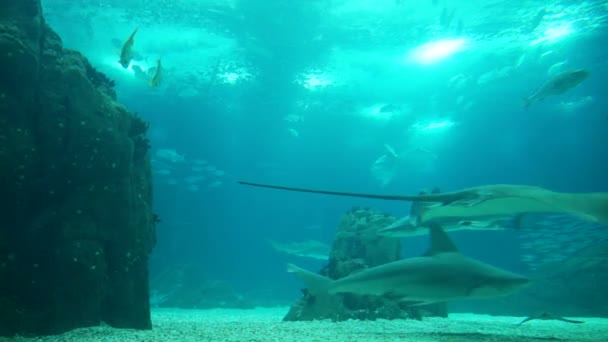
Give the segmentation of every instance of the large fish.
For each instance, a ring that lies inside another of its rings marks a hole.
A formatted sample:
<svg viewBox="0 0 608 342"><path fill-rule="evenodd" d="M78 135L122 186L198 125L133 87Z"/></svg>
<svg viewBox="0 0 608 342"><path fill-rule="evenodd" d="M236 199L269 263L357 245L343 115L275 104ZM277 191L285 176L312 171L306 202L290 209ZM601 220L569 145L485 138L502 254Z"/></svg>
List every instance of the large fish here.
<svg viewBox="0 0 608 342"><path fill-rule="evenodd" d="M465 189L458 191L435 194L415 195L384 195L309 189L255 183L240 181L239 184L283 190L324 194L339 196L356 197L398 201L431 202L435 204L425 206L419 216L419 223L426 223L435 219L452 218L464 218L502 216L530 213L568 213L590 222L608 224L608 192L582 193L560 193L536 186L501 184L480 186Z"/></svg>
<svg viewBox="0 0 608 342"><path fill-rule="evenodd" d="M466 230L481 231L503 231L509 229L519 229L520 225L521 215L504 217L500 216L494 217L485 217L473 220L469 219L448 218L443 220L434 221L441 224L445 231L449 232ZM428 227L424 224L414 224L411 216L407 216L396 221L391 224L381 228L376 231L377 235L386 237L399 238L419 236L428 234Z"/></svg>
<svg viewBox="0 0 608 342"><path fill-rule="evenodd" d="M531 95L524 98L524 108L528 108L533 104L544 99L549 96L560 95L577 86L587 78L590 74L589 70L581 69L576 69L563 72L558 74L547 81L542 85Z"/></svg>
<svg viewBox="0 0 608 342"><path fill-rule="evenodd" d="M310 293L314 295L341 293L352 293L360 295L388 296L395 299L420 304L427 304L462 299L471 299L486 298L511 294L529 284L530 280L525 277L462 255L440 226L435 224L430 226L430 249L424 256L405 259L366 269L339 279L335 280L305 270L293 265L288 265L288 271L296 274L307 286Z"/></svg>
<svg viewBox="0 0 608 342"><path fill-rule="evenodd" d="M133 32L131 34L123 44L121 49L119 62L123 68L128 68L130 64L133 57L133 52L134 38L137 32L138 32L138 28L135 28Z"/></svg>
<svg viewBox="0 0 608 342"><path fill-rule="evenodd" d="M313 240L300 241L284 242L280 242L269 239L266 241L276 250L287 254L316 259L322 260L326 260L329 258L330 250L330 246L326 244L319 241Z"/></svg>
<svg viewBox="0 0 608 342"><path fill-rule="evenodd" d="M518 214L513 216L499 216L481 217L474 220L449 217L445 219L434 220L434 222L442 226L444 230L448 232L464 230L497 230L501 231L510 228L519 229L523 214ZM432 204L427 202L413 202L411 205L409 215L397 220L390 224L377 230L376 234L380 236L398 238L426 235L428 232L428 227L420 222L421 216ZM430 193L435 194L439 194L440 190L436 188ZM423 191L418 195L426 195L427 193Z"/></svg>
<svg viewBox="0 0 608 342"><path fill-rule="evenodd" d="M157 61L157 65L154 71L154 73L148 84L149 84L149 86L154 88L159 86L162 80L162 67L161 60L160 57Z"/></svg>

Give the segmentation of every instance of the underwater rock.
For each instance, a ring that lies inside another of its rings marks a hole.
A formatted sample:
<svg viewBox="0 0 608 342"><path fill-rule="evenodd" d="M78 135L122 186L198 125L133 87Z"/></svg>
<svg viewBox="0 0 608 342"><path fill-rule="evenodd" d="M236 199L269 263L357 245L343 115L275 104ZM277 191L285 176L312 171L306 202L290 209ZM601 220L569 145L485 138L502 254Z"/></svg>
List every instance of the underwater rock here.
<svg viewBox="0 0 608 342"><path fill-rule="evenodd" d="M148 257L155 243L155 229L152 208L151 166L147 152L136 148L137 141L145 146L146 126L117 102L112 81L92 67L80 53L63 48L61 40L45 23L39 0L5 0L0 3L0 150L0 301L0 336L51 334L103 322L115 327L146 329L151 327L148 296Z"/></svg>
<svg viewBox="0 0 608 342"><path fill-rule="evenodd" d="M319 273L333 279L338 279L363 269L376 266L395 261L400 259L401 244L399 239L388 238L377 235L375 231L394 222L398 219L389 215L368 209L355 208L344 215L337 230L337 235L332 247L329 262ZM333 321L342 321L352 319L365 320L388 319L404 319L408 318L419 319L423 316L447 316L447 307L445 303L416 307L384 297L362 296L348 293L328 296L313 296L304 289L304 296L292 306L283 321L301 321L329 319Z"/></svg>

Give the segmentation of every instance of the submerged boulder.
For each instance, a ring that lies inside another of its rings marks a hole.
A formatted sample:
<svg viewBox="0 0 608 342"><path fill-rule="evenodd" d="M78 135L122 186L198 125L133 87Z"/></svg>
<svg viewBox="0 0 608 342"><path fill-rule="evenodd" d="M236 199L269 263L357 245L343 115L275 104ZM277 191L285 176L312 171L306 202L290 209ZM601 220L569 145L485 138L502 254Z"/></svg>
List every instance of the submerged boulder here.
<svg viewBox="0 0 608 342"><path fill-rule="evenodd" d="M383 237L376 234L377 230L394 222L396 218L386 214L372 210L356 208L345 214L337 230L337 235L332 247L329 262L319 273L333 279L339 279L361 270L399 260L401 248L400 239ZM421 307L414 307L387 297L363 296L352 294L339 294L328 296L314 296L305 290L302 298L292 306L288 314L284 317L284 321L316 320L329 319L333 321L342 321L350 319L366 320L385 319L399 319L410 318L419 319L425 315L447 316L447 308L445 304L432 305Z"/></svg>
<svg viewBox="0 0 608 342"><path fill-rule="evenodd" d="M27 334L50 334L103 322L116 327L146 329L151 327L148 297L148 257L155 243L155 217L152 212L151 170L148 155L147 124L117 103L112 81L94 69L80 53L63 48L61 40L45 23L39 0L5 0L0 3L0 150L0 329L0 335Z"/></svg>

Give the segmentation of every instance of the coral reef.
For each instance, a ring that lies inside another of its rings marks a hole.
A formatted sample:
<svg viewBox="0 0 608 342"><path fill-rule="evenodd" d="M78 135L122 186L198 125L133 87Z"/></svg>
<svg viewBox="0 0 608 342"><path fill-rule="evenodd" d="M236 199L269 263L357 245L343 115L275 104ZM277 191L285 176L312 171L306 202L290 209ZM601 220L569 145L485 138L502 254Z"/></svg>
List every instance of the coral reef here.
<svg viewBox="0 0 608 342"><path fill-rule="evenodd" d="M355 208L344 215L338 227L336 239L333 244L328 264L319 273L334 279L338 279L360 270L399 260L401 247L399 239L395 239L378 236L375 232L380 228L395 222L396 218L386 214L367 209ZM445 303L421 307L415 307L409 306L405 303L383 297L361 296L353 294L340 294L332 296L313 296L305 290L303 298L293 305L288 314L283 318L286 321L330 319L334 321L342 321L350 319L368 320L383 319L413 318L418 319L425 315L447 316L447 308Z"/></svg>
<svg viewBox="0 0 608 342"><path fill-rule="evenodd" d="M57 333L74 328L105 322L114 327L150 328L148 293L148 256L155 242L150 164L145 147L145 131L140 120L117 102L112 81L92 67L80 53L63 48L60 38L45 24L39 0L5 0L0 3L0 151L0 274L0 335Z"/></svg>

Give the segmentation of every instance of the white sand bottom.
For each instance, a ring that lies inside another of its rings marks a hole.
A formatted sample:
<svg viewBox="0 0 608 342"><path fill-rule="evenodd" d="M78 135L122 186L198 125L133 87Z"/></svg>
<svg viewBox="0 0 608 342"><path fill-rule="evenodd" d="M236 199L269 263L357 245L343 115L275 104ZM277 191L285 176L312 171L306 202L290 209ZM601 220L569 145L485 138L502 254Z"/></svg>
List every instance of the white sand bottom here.
<svg viewBox="0 0 608 342"><path fill-rule="evenodd" d="M18 337L10 339L0 339L0 341L154 341L347 341L515 341L608 341L608 319L600 318L584 318L568 317L584 321L584 324L573 324L556 321L530 321L519 327L515 325L524 317L508 317L471 314L450 314L450 318L426 318L422 321L408 320L349 321L336 323L326 321L304 322L282 322L281 320L288 310L285 306L278 308L259 308L252 310L217 309L209 310L157 309L152 310L153 329L147 331L123 330L106 327L97 327L78 329L56 336L29 338Z"/></svg>

